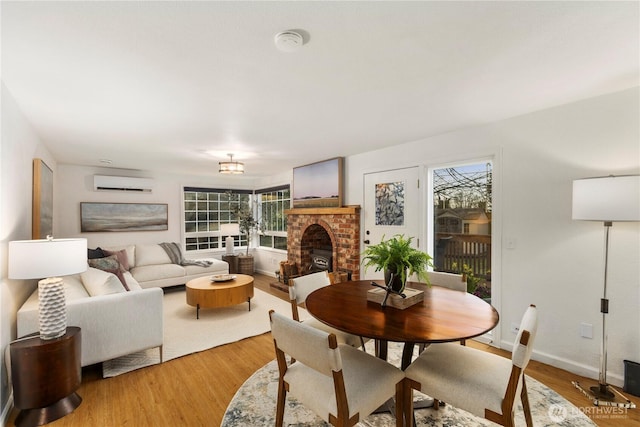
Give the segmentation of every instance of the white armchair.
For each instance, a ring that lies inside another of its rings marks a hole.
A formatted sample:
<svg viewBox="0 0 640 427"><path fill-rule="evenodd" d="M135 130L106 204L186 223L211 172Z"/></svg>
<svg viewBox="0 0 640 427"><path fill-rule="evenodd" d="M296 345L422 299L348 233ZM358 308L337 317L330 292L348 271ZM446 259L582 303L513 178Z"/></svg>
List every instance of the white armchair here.
<svg viewBox="0 0 640 427"><path fill-rule="evenodd" d="M272 334L274 341L279 370L278 391L276 414L276 427L283 426L286 397L288 392L324 420L335 426L346 427L354 425L369 415L389 399L395 395L397 402L402 402L404 372L378 358L344 344L338 345L335 335L312 327L271 311L270 315ZM403 417L401 405L396 405L396 427L402 427ZM288 367L285 354L297 360Z"/></svg>
<svg viewBox="0 0 640 427"><path fill-rule="evenodd" d="M537 308L532 304L524 314L516 340L511 360L506 358L469 347L450 343L433 345L423 352L405 371L406 377L404 396L405 417L409 426L413 423L413 389L422 391L430 396L476 415L505 426L514 426L514 411L518 396L521 398L527 426L533 427L525 383L524 371L530 359L537 328Z"/></svg>

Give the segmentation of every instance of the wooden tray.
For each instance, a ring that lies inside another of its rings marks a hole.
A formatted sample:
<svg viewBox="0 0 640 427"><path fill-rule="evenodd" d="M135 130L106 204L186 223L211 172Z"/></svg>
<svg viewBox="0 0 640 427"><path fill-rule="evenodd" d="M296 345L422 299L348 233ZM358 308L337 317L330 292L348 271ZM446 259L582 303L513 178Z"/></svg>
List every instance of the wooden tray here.
<svg viewBox="0 0 640 427"><path fill-rule="evenodd" d="M411 288L405 288L404 293L407 297L403 299L401 296L394 294L390 294L385 305L400 309L405 309L424 300L424 291ZM386 290L379 288L373 288L367 292L367 300L381 304L386 296Z"/></svg>

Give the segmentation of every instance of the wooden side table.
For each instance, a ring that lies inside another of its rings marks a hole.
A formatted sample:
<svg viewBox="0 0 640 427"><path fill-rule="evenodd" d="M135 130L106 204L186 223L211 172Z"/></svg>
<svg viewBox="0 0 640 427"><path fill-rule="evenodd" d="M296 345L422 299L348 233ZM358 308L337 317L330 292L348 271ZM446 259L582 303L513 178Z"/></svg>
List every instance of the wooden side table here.
<svg viewBox="0 0 640 427"><path fill-rule="evenodd" d="M15 421L15 426L36 426L49 423L70 413L80 405L82 399L76 392L81 383L81 331L79 327L68 327L66 334L59 338L48 340L43 340L36 336L15 341L10 344L11 368L15 407L21 410Z"/></svg>
<svg viewBox="0 0 640 427"><path fill-rule="evenodd" d="M229 265L229 274L234 274L239 273L238 268L238 255L232 255L228 254L230 255L224 255L222 256L222 260L227 262Z"/></svg>

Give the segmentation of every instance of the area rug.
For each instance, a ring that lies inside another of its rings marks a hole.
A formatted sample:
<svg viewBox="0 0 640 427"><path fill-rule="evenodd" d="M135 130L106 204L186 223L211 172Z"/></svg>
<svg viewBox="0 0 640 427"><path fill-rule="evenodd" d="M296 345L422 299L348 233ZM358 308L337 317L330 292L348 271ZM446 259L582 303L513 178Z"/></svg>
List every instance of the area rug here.
<svg viewBox="0 0 640 427"><path fill-rule="evenodd" d="M226 411L220 427L274 426L277 391L278 368L275 359L256 372L239 388ZM576 407L554 391L532 378L526 377L527 385L534 426L556 426L591 427L596 425ZM438 410L430 409L415 410L416 426L443 427L496 426L496 424L470 414L450 405L446 405ZM329 425L288 395L283 425L291 427L325 427ZM395 425L395 419L389 412L370 416L356 425L360 427L386 427ZM400 345L390 343L389 354L389 361L399 366L401 351ZM522 409L518 407L516 414L516 426L526 426ZM416 399L423 399L427 397L416 392ZM371 353L372 349L366 350Z"/></svg>
<svg viewBox="0 0 640 427"><path fill-rule="evenodd" d="M248 311L248 303L222 308L200 309L200 318L196 320L196 309L186 304L185 290L171 291L165 294L163 301L164 323L164 335L163 358L166 361L197 352L262 334L270 331L268 311L272 309L283 314L291 314L290 303L258 289L254 289L254 296L251 300L251 311ZM159 350L154 348L107 361L102 364L104 378L115 376L148 366L160 363ZM303 320L309 316L306 310L300 309L300 316Z"/></svg>

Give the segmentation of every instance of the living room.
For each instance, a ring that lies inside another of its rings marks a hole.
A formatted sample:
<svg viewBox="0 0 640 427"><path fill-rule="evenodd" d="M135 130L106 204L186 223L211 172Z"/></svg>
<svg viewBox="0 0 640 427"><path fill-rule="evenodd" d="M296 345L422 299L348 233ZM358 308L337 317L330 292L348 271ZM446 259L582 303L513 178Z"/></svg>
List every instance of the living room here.
<svg viewBox="0 0 640 427"><path fill-rule="evenodd" d="M3 351L16 336L16 312L38 284L7 278L8 241L31 239L33 159L41 159L53 170L54 186L53 230L56 237L87 237L89 247L137 243L183 242L183 186L255 190L280 185L292 185L292 168L338 156L345 157L343 205L365 205L364 182L367 173L417 167L421 181L426 182L432 168L490 159L494 166L493 238L495 249L492 283L497 292L491 302L501 314L494 345L510 351L514 336L510 328L529 304L536 304L540 311L540 324L533 359L590 378L597 378L599 369L603 262L603 224L571 220L572 180L607 175L637 175L640 171L640 93L638 63L638 2L601 4L601 22L593 12L582 15L579 2L570 2L575 9L547 9L541 16L554 16L565 26L575 11L576 21L590 17L589 25L603 32L592 38L580 33L588 47L579 54L594 57L520 74L489 97L477 87L482 81L442 81L441 86L454 86L448 95L462 97L462 104L448 104L468 120L455 128L443 122L423 130L416 123L445 119L437 105L425 104L404 121L392 111L402 103L398 100L359 120L340 137L334 151L309 149L310 145L322 146L327 125L325 113L315 110L304 124L281 121L282 134L293 132L296 151L273 153L268 141L255 136L254 159L234 158L245 163L245 176L218 175L218 161L226 160L199 153L191 158L194 172L172 168L148 146L149 154L134 148L133 139L116 134L116 140L101 139L104 150L92 145L86 161L70 161L82 151L85 128L90 122L76 110L76 125L83 130L62 150L55 121L35 121L39 109L21 81L12 87L16 75L4 55L6 42L15 53L17 39L5 40L5 26L17 25L15 20L34 11L2 6L3 52L1 176L1 341ZM640 361L640 277L640 224L620 222L613 225L609 262L611 310L607 320L610 333L608 366L609 382L621 387L624 381L624 360ZM130 203L167 203L169 215L167 231L81 233L80 210L81 202ZM118 175L151 178L155 186L150 194L97 193L93 190L93 175ZM253 246L256 272L273 276L278 263L286 258L286 251L263 249ZM4 417L10 409L11 389L3 362L0 400ZM321 34L303 26L305 21L279 22L282 31L299 25L311 32L308 47L321 42ZM485 64L488 73L523 59L517 50L494 64ZM175 163L184 162L182 152L198 151L186 137L174 146ZM580 336L581 324L593 325L593 339ZM378 81L368 82L361 95L385 85ZM387 92L382 91L367 102L382 105ZM253 175L265 162L272 166L270 174ZM160 124L140 115L139 127ZM221 142L211 148L224 153L234 150ZM362 146L349 149L349 139L357 136ZM128 157L105 166L98 159ZM308 139L301 139L313 121L318 121ZM106 102L105 92L85 104ZM423 226L418 237L426 241L430 232ZM420 207L421 222L426 223L428 209ZM50 110L64 127L74 126ZM474 111L462 111L480 96ZM59 97L61 111L67 109L64 94ZM48 58L50 68L65 58ZM520 90L529 94L529 104L519 97ZM384 123L385 114L402 126ZM546 59L544 64L561 63L560 58ZM287 104L278 107L278 113L287 115ZM572 71L582 86L573 86ZM291 77L300 92L304 85ZM421 95L438 90L436 86L426 89ZM224 248L212 253L218 259ZM594 39L607 40L602 47ZM263 125L264 117L251 132ZM105 136L109 130L98 126ZM530 102L538 94L540 102ZM339 80L332 80L341 91Z"/></svg>

